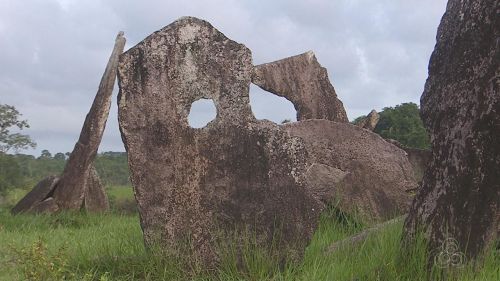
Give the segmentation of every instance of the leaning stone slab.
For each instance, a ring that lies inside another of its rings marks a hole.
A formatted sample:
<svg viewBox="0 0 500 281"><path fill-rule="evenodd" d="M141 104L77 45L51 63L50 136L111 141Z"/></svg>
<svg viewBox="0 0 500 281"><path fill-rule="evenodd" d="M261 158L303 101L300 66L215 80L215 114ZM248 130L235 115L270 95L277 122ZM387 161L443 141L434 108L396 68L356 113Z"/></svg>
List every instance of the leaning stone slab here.
<svg viewBox="0 0 500 281"><path fill-rule="evenodd" d="M209 268L218 263L217 245L224 237L220 232L248 230L260 245L268 245L281 234L276 242L281 255L301 256L315 229L324 204L313 196L305 186L306 154L303 141L288 134L274 123L256 120L251 111L249 103L249 87L253 68L250 50L226 37L207 22L196 18L184 17L152 34L120 57L119 74L119 125L126 148L145 241L147 245L159 243L167 247L176 248L189 240L187 247L182 253L191 256ZM188 125L188 116L192 102L202 98L212 99L217 109L217 117L204 128L194 129Z"/></svg>
<svg viewBox="0 0 500 281"><path fill-rule="evenodd" d="M60 179L59 177L55 176L49 176L41 181L24 197L11 209L11 213L14 214L31 211L35 205L41 202L50 197L54 190Z"/></svg>
<svg viewBox="0 0 500 281"><path fill-rule="evenodd" d="M45 214L50 214L55 213L59 211L59 208L55 201L53 197L49 197L44 200L33 205L32 210L31 208L30 212L40 214L47 213Z"/></svg>
<svg viewBox="0 0 500 281"><path fill-rule="evenodd" d="M119 56L123 51L125 40L121 31L117 36L114 48L103 75L94 101L83 125L79 139L74 148L67 162L57 189L55 190L54 197L61 209L71 209L76 210L80 209L84 200L86 190L87 182L89 178L91 166L97 153L102 137L110 110L112 94L115 81Z"/></svg>
<svg viewBox="0 0 500 281"><path fill-rule="evenodd" d="M269 63L259 65L254 67L252 77L252 82L263 89L277 95L285 98L293 103L297 113L297 121L311 119L323 119L340 122L349 122L344 108L342 103L338 98L334 89L329 80L327 70L319 64L313 52L309 52Z"/></svg>
<svg viewBox="0 0 500 281"><path fill-rule="evenodd" d="M109 209L109 203L103 187L93 166L93 162L97 153L105 127L111 104L112 93L115 81L119 56L123 51L125 40L121 31L116 39L114 48L100 83L98 91L90 110L86 117L79 139L65 166L62 176L44 179L24 198L12 209L12 213L27 212L41 212L48 213L60 210L77 210L84 209L90 211L103 211Z"/></svg>

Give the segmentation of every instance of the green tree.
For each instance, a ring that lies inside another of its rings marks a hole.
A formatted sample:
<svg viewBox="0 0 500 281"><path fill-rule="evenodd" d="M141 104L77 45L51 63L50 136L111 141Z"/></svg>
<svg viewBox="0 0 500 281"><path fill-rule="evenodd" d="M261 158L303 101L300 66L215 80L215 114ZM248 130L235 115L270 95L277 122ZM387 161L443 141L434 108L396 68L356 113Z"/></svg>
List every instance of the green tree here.
<svg viewBox="0 0 500 281"><path fill-rule="evenodd" d="M380 119L374 131L384 138L397 140L406 147L425 149L431 148L428 134L424 127L424 126L419 114L419 109L416 103L403 103L394 107L385 107L381 113L380 111Z"/></svg>
<svg viewBox="0 0 500 281"><path fill-rule="evenodd" d="M47 150L45 149L41 151L41 155L40 155L39 159L52 159L52 154Z"/></svg>
<svg viewBox="0 0 500 281"><path fill-rule="evenodd" d="M65 154L60 152L59 152L54 155L54 159L59 160L65 160L66 158Z"/></svg>
<svg viewBox="0 0 500 281"><path fill-rule="evenodd" d="M12 149L16 151L30 147L35 148L36 144L28 135L24 135L19 133L10 133L11 128L16 127L20 130L22 130L25 128L30 128L26 120L21 120L19 119L21 115L14 106L12 106L5 104L0 104L0 152L5 153Z"/></svg>
<svg viewBox="0 0 500 281"><path fill-rule="evenodd" d="M21 174L21 170L18 164L12 155L5 154L0 152L0 195L4 193L7 190L16 187L22 186L25 183Z"/></svg>

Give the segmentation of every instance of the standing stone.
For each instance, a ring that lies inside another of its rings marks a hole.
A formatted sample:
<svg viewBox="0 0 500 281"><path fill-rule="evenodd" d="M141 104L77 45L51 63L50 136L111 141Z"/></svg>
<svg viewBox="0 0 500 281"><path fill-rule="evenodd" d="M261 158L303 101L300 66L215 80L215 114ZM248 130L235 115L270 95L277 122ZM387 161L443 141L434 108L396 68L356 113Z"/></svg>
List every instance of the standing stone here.
<svg viewBox="0 0 500 281"><path fill-rule="evenodd" d="M88 180L96 175L90 169L98 150L102 137L110 110L112 94L115 81L119 56L123 51L125 44L125 39L122 31L117 36L114 48L100 83L95 99L83 125L79 139L74 148L67 162L59 183L54 193L54 198L61 209L70 209L77 210L81 208L84 200ZM102 190L98 193L105 193Z"/></svg>
<svg viewBox="0 0 500 281"><path fill-rule="evenodd" d="M362 128L372 131L374 131L375 128L379 121L380 117L380 115L374 110L372 110L369 114L358 123L356 125Z"/></svg>
<svg viewBox="0 0 500 281"><path fill-rule="evenodd" d="M125 40L121 31L116 39L114 48L103 75L95 98L91 108L87 115L78 141L67 162L61 177L47 177L36 185L11 211L14 215L21 212L52 213L61 210L78 210L83 209L93 212L99 212L109 209L108 199L93 164L96 155L103 135L111 104L111 99L117 71L119 56L123 51Z"/></svg>
<svg viewBox="0 0 500 281"><path fill-rule="evenodd" d="M148 246L157 243L177 250L180 245L182 254L188 254L209 268L218 263L217 243L224 238L220 231L248 230L260 245L269 246L274 237L282 257L289 255L301 256L315 229L324 204L309 193L305 186L306 160L304 142L299 138L292 137L271 121L256 121L249 106L249 88L253 66L250 49L229 39L205 21L190 17L184 17L154 33L121 56L119 68L119 124L127 152L132 181L138 205L145 242ZM188 123L188 115L192 103L201 98L212 99L217 109L217 118L201 129L191 128ZM242 241L249 236L241 236Z"/></svg>
<svg viewBox="0 0 500 281"><path fill-rule="evenodd" d="M254 67L252 78L253 83L265 90L285 98L293 103L297 113L297 121L311 119L323 119L340 122L349 122L344 108L342 102L338 99L335 91L329 80L327 70L319 64L313 52L309 52L277 61L260 65Z"/></svg>
<svg viewBox="0 0 500 281"><path fill-rule="evenodd" d="M429 74L421 100L421 113L424 123L431 135L432 151L432 159L423 179L422 188L418 193L405 224L405 232L410 240L421 226L426 232L433 255L440 254L437 249L448 241L456 241L459 251L470 258L476 257L498 237L499 226L500 174L500 21L498 0L450 0L437 32L437 43L429 63Z"/></svg>

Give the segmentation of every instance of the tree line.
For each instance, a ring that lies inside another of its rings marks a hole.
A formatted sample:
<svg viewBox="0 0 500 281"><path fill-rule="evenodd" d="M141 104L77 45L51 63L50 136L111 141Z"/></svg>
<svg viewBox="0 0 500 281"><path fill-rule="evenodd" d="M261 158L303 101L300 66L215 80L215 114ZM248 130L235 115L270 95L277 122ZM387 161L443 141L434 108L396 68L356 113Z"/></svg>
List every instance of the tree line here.
<svg viewBox="0 0 500 281"><path fill-rule="evenodd" d="M23 154L10 154L0 153L0 193L13 188L31 188L38 182L45 177L51 175L61 175L68 157L70 153L56 153L53 157L49 151L44 150L39 157ZM95 167L104 185L130 185L127 158L126 152L104 152L98 154L94 162Z"/></svg>

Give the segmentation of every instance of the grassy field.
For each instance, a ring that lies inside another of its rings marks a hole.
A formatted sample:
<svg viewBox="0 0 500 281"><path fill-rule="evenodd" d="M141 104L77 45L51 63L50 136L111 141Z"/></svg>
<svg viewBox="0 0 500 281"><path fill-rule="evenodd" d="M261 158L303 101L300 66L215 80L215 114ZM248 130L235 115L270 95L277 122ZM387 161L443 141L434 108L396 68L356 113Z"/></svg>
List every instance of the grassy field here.
<svg viewBox="0 0 500 281"><path fill-rule="evenodd" d="M250 249L246 252L243 266L237 266L235 260L229 255L223 257L219 270L215 272L208 272L198 268L186 268L184 261L164 254L160 255L144 249L138 215L133 212L124 213L116 211L100 215L80 213L62 213L54 216L40 215L25 215L11 216L6 205L0 208L0 280L216 280L344 280L348 281L381 280L424 280L428 277L425 271L425 254L422 247L417 247L414 253L402 256L400 252L400 236L402 223L393 224L369 238L360 245L343 248L331 254L326 254L325 250L332 242L348 237L360 231L364 228L348 219L339 219L339 215L331 209L322 216L320 226L306 252L303 263L281 267L262 249ZM497 251L490 251L483 265L473 270L471 266L465 266L457 269L443 277L441 273L433 275L430 280L500 280L500 258ZM116 187L108 190L115 209L133 196L130 188Z"/></svg>

